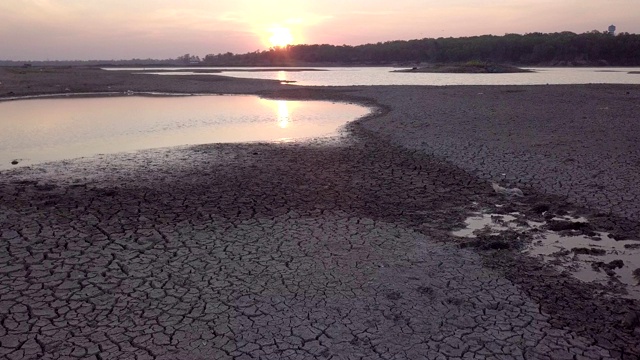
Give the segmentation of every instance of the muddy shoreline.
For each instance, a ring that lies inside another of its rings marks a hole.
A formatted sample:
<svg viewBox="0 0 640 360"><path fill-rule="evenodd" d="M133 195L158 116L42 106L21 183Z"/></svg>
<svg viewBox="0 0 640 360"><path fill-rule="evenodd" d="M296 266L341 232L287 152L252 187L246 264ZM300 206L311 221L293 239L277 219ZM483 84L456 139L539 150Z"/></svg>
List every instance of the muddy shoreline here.
<svg viewBox="0 0 640 360"><path fill-rule="evenodd" d="M590 125L633 119L632 105L640 86L470 87L398 87L298 88L273 82L216 77L165 77L90 70L1 70L1 97L61 92L116 91L153 91L187 93L245 93L277 98L349 101L379 108L375 115L349 124L350 139L341 143L318 141L295 144L227 144L161 149L65 161L0 172L0 223L3 252L0 271L1 354L27 358L73 356L134 357L165 359L258 356L266 358L425 358L470 356L476 358L636 358L640 353L639 302L619 296L616 287L583 283L511 248L474 247L461 249L450 231L459 228L470 213L498 205L537 218L540 204L546 204L550 213L586 215L594 227L630 237L638 236L638 210L632 182L637 176L635 133L612 134L611 145L598 139L595 125L586 126L587 140L573 133L543 131L554 124L526 126L543 115L542 102L557 111L545 119L561 126L570 117L594 116ZM512 200L495 193L487 180L521 188L526 196ZM581 146L569 162L550 162L571 147L566 138ZM601 204L584 195L594 185L612 201ZM559 145L538 147L535 132ZM468 118L492 124L483 134ZM611 177L594 178L584 165L606 173ZM547 170L528 165L532 156L537 164L546 159ZM608 107L601 115L585 106ZM551 179L561 179L566 185L554 186Z"/></svg>

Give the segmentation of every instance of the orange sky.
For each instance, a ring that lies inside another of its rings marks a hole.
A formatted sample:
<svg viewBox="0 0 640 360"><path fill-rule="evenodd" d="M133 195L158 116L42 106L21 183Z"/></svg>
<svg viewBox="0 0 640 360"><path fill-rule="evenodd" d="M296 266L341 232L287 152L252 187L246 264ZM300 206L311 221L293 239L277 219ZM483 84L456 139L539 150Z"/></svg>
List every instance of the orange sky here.
<svg viewBox="0 0 640 360"><path fill-rule="evenodd" d="M273 28L289 28L296 43L357 44L390 40L511 33L573 31L579 33L595 29L604 30L612 23L621 31L640 34L640 0L450 0L446 1L418 0L324 0L320 1L296 0L251 1L244 0L0 0L0 59L6 60L172 58L188 53L203 56L210 53L231 52L239 53L269 48Z"/></svg>

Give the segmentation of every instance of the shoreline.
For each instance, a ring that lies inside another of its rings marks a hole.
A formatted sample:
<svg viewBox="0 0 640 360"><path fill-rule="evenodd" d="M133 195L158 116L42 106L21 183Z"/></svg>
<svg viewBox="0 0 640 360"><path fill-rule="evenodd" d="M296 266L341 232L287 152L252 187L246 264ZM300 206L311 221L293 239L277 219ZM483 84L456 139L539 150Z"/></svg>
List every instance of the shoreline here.
<svg viewBox="0 0 640 360"><path fill-rule="evenodd" d="M481 74L479 73L492 74L523 73L534 72L534 71L523 68L510 65L478 62L470 62L472 63L435 64L431 64L427 66L419 67L414 67L407 69L394 70L393 72L410 73L445 73L452 74L456 73L473 74Z"/></svg>
<svg viewBox="0 0 640 360"><path fill-rule="evenodd" d="M480 136L473 141L461 137L478 131L463 120L472 106L478 115L498 105L503 97L511 97L510 114L490 114L497 137L508 139L500 130L504 120L532 111L522 100L565 94L575 92L594 95L640 90L638 86L556 86L552 95L527 87L454 87L443 89L404 87L293 88L267 81L215 79L158 78L155 91L186 87L290 99L339 100L379 106L377 114L347 125L351 136L346 143L242 144L213 144L108 155L0 172L2 237L12 254L30 244L30 253L7 259L0 279L19 304L25 296L20 275L46 286L34 297L42 300L35 310L48 310L46 296L86 304L103 298L80 324L96 335L134 324L149 328L158 323L164 329L152 335L121 332L121 344L134 344L148 356L219 356L226 359L246 353L258 356L269 352L265 346L242 352L263 340L288 341L279 356L304 357L397 354L408 357L463 353L496 357L504 346L514 352L505 355L539 357L577 353L590 358L620 358L639 354L638 302L608 294L613 288L582 283L514 250L460 249L450 231L460 227L467 215L500 203L535 219L535 205L547 203L551 211L589 215L597 227L638 233L636 213L612 212L599 219L591 206L545 190L544 179L526 183L507 177L498 179L505 185L518 185L526 193L523 199L508 200L494 193L487 181L493 176L463 156L466 152L495 165L492 156L467 150L488 145ZM253 326L274 317L288 322L299 317L307 334L291 327L300 336L289 337L268 326ZM125 88L135 83L109 77L76 87L107 86ZM55 264L70 263L69 280L57 280ZM448 127L436 119L444 114L459 127ZM498 155L510 152L496 144L487 149ZM521 156L511 151L509 162L519 167ZM195 310L207 302L215 304L213 312ZM26 341L34 337L27 331L13 331ZM181 289L198 292L196 297L185 297ZM616 116L626 119L617 99ZM153 87L152 80L145 80L139 89ZM72 344L63 336L58 349ZM96 278L92 266L106 270ZM107 356L126 356L115 348ZM167 311L180 319L165 318L161 313ZM483 106L474 98L484 91ZM517 134L517 124L503 131ZM375 349L372 343L386 345L386 350ZM200 314L186 323L188 313ZM49 273L44 278L34 277L38 272ZM146 310L159 313L146 318ZM68 332L67 325L55 331Z"/></svg>

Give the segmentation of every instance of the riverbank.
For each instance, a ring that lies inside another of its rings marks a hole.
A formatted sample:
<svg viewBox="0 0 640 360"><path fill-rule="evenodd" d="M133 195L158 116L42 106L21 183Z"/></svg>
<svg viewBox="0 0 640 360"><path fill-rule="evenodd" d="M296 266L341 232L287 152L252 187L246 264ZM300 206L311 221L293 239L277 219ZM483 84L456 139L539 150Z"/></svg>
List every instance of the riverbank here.
<svg viewBox="0 0 640 360"><path fill-rule="evenodd" d="M124 93L128 91L145 92L158 92L192 94L197 93L242 94L276 90L285 86L276 81L258 81L247 79L237 79L216 75L196 77L192 76L159 76L152 76L135 72L121 71L106 71L94 68L4 68L0 68L0 99L8 97L48 94L56 94L92 92L119 92Z"/></svg>
<svg viewBox="0 0 640 360"><path fill-rule="evenodd" d="M548 358L619 358L638 356L638 302L616 295L617 286L585 284L517 251L517 236L507 249L491 246L495 240L462 249L450 231L461 227L466 216L483 209L507 212L516 211L540 219L539 206L546 203L548 213L586 215L595 226L631 236L638 226L631 204L600 217L594 208L543 186L551 177L573 169L527 167L525 153L539 161L576 149L576 167L602 150L601 161L591 163L605 171L620 168L620 176L635 176L631 163L616 161L615 143L599 141L596 132L556 132L552 130L602 102L623 122L631 112L623 95L633 96L638 87L408 87L294 88L274 82L211 77L204 78L92 73L76 77L71 69L67 74L50 73L41 87L36 79L2 80L17 95L44 93L65 85L72 91L151 91L193 93L252 93L281 98L342 100L378 106L376 115L349 125L350 139L342 143L256 144L205 145L98 156L0 172L2 258L1 276L3 317L2 354L82 356L159 358L269 356L276 358L384 358L394 355L402 358L471 357ZM524 190L523 198L505 198L490 187L489 179ZM532 153L538 137L551 139L573 141L581 147L544 146L546 153ZM630 138L619 137L617 144L634 160ZM595 125L615 125L606 114L587 118ZM572 175L578 185L589 174L577 171ZM540 128L531 124L553 108ZM484 133L474 126L473 118L486 124ZM621 181L605 191L625 191ZM574 101L586 101L576 110Z"/></svg>

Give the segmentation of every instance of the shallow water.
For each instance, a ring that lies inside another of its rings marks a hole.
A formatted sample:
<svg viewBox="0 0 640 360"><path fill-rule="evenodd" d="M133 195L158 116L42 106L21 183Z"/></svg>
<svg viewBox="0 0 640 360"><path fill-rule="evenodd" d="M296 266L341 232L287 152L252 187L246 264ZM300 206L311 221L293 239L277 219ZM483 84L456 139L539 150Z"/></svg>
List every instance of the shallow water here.
<svg viewBox="0 0 640 360"><path fill-rule="evenodd" d="M369 113L370 109L356 105L318 101L290 101L261 99L255 96L122 96L101 98L78 98L32 99L0 102L0 170L24 165L110 153L192 144L264 141L291 141L309 138L332 136L346 123ZM17 165L10 164L15 160L19 161Z"/></svg>
<svg viewBox="0 0 640 360"><path fill-rule="evenodd" d="M516 217L509 215L479 213L470 217L465 220L465 228L452 232L453 235L457 237L476 237L475 232L486 228L490 228L491 232L498 232L516 228L516 225L512 221L516 220Z"/></svg>
<svg viewBox="0 0 640 360"><path fill-rule="evenodd" d="M391 67L340 67L314 68L322 71L296 71L304 68L289 68L293 71L276 71L265 68L246 67L237 69L242 71L227 71L234 69L216 67L198 68L196 70L225 70L220 73L194 73L195 68L184 68L175 67L171 68L105 68L111 70L145 71L150 74L167 75L186 75L201 76L220 75L243 78L266 79L290 82L294 85L321 86L383 85L429 85L436 86L459 85L535 85L558 84L593 84L597 83L614 84L640 84L640 75L628 73L640 70L639 68L527 68L535 71L530 73L492 74L446 74L424 73L405 73L391 72L400 69ZM160 70L165 72L156 72Z"/></svg>
<svg viewBox="0 0 640 360"><path fill-rule="evenodd" d="M628 246L640 245L639 241L629 240L615 240L609 237L609 233L599 232L597 237L588 237L583 235L563 236L553 232L549 232L542 237L536 240L525 251L532 256L539 256L548 261L556 259L558 264L562 264L573 273L576 278L585 281L605 281L609 279L603 270L595 270L590 264L600 262L609 263L615 260L622 260L624 264L623 268L615 270L620 281L632 286L633 290L640 291L637 287L638 281L632 274L633 270L640 268L640 249L634 249ZM600 255L576 254L571 252L563 256L563 250L571 250L576 248L601 249L604 253ZM572 264L579 265L571 268Z"/></svg>
<svg viewBox="0 0 640 360"><path fill-rule="evenodd" d="M580 234L562 234L545 228L546 223L527 220L521 213L512 213L508 215L485 213L476 213L465 220L465 228L452 232L455 237L472 238L476 237L475 232L482 230L497 234L507 230L514 230L521 233L529 233L535 238L522 252L530 256L537 257L555 266L561 271L567 271L580 281L604 283L617 282L625 284L630 297L640 299L640 279L633 275L634 270L640 268L640 242L636 240L615 240L605 232L597 232L595 236L587 236ZM623 266L614 270L615 277L609 276L602 268L593 265L601 262L606 264L617 260L622 260ZM580 222L589 222L585 217L564 216L552 218L557 221ZM598 250L602 253L596 255L578 253L572 249L587 249Z"/></svg>

